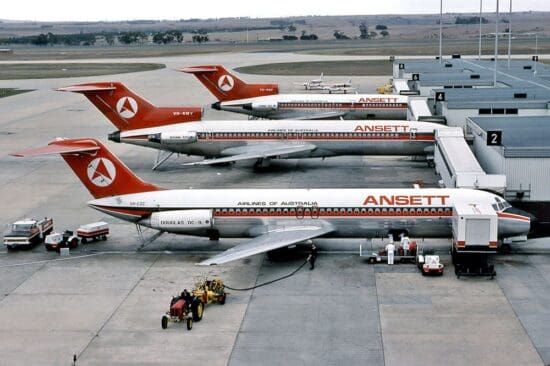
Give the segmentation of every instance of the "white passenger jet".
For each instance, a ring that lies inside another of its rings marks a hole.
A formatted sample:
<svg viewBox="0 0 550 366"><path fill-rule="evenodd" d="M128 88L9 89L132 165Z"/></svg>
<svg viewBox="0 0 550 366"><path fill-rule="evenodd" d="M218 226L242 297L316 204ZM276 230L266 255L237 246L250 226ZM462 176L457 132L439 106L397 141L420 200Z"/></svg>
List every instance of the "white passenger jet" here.
<svg viewBox="0 0 550 366"><path fill-rule="evenodd" d="M102 212L136 224L170 233L200 236L250 239L199 263L203 265L220 264L285 247L320 237L347 238L363 238L384 236L390 233L404 232L417 237L450 237L453 205L459 203L474 205L493 205L498 214L498 237L502 238L525 235L530 231L530 215L512 207L499 196L484 191L465 189L220 189L167 190L142 181L101 143L94 139L78 139L62 139L52 142L48 146L12 154L16 156L32 156L59 153L94 197L87 205ZM496 248L497 243L490 243Z"/></svg>
<svg viewBox="0 0 550 366"><path fill-rule="evenodd" d="M192 163L192 165L204 165L233 162L243 160L255 160L256 167L266 166L272 158L320 158L344 155L425 155L433 150L435 130L447 127L436 123L401 121L317 121L287 120L267 121L206 121L190 122L186 120L180 122L168 123L162 118L146 118L142 111L149 110L148 114L163 116L160 112L155 114L155 107L118 82L103 82L75 85L62 88L57 90L82 93L120 130L109 134L109 140L153 148L173 153L203 156L208 159ZM128 109L120 109L121 101L129 101L137 113L128 113ZM165 119L186 110L182 108L169 108ZM158 167L168 157L158 159L154 168Z"/></svg>
<svg viewBox="0 0 550 366"><path fill-rule="evenodd" d="M351 85L351 78L344 82L332 82L328 83L323 81L323 73L321 73L320 78L307 81L303 82L297 82L293 85L301 86L305 88L305 90L317 90L328 91L330 95L330 93L334 93L341 92L345 93L357 90Z"/></svg>
<svg viewBox="0 0 550 366"><path fill-rule="evenodd" d="M325 94L278 94L279 89L277 84L248 84L229 72L221 65L207 65L182 68L177 71L194 74L203 84L219 101L211 105L214 109L246 114L252 117L272 119L308 119L312 120L327 119L392 119L405 120L407 116L408 97L399 95L363 94L329 95Z"/></svg>

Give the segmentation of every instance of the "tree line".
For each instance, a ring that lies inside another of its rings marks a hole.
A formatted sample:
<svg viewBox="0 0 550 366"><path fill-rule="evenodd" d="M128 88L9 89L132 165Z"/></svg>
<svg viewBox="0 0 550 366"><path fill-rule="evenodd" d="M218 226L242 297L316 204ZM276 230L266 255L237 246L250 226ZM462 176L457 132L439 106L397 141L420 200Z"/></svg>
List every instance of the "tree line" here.
<svg viewBox="0 0 550 366"><path fill-rule="evenodd" d="M359 26L359 30L360 34L357 38L364 40L375 38L379 35L383 37L389 36L388 26L382 24L378 24L375 28L379 33L375 31L370 31L366 23L362 22ZM348 36L342 31L338 30L334 30L333 35L335 39L340 40L347 40L352 38Z"/></svg>
<svg viewBox="0 0 550 366"><path fill-rule="evenodd" d="M55 34L51 32L43 33L38 35L30 36L15 37L0 39L0 44L30 44L40 46L64 45L69 46L91 46L101 39L107 44L112 46L117 42L121 44L129 45L137 43L152 42L156 44L163 44L180 43L184 42L184 32L177 30L164 31L149 33L138 31L134 31L115 33L88 33L66 34ZM203 29L190 31L192 32L191 41L198 43L208 42L210 40L207 31Z"/></svg>

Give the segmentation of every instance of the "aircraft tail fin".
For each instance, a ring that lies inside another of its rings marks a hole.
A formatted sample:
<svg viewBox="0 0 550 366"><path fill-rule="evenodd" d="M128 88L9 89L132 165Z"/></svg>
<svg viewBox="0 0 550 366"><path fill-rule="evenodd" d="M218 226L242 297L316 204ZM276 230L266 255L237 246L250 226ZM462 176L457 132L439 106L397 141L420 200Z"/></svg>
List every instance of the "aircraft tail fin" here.
<svg viewBox="0 0 550 366"><path fill-rule="evenodd" d="M196 66L183 68L177 70L195 75L204 86L220 101L226 101L278 94L278 84L248 84L229 72L222 65L208 65L204 66Z"/></svg>
<svg viewBox="0 0 550 366"><path fill-rule="evenodd" d="M81 138L83 139L58 139L48 144L47 146L28 150L11 154L11 155L21 157L46 155L59 153L61 155L92 195L95 199L111 196L144 192L161 190L161 188L143 181L138 177L121 161L105 147L102 143L95 139Z"/></svg>
<svg viewBox="0 0 550 366"><path fill-rule="evenodd" d="M129 89L123 84L119 82L99 82L95 83L80 84L56 89L57 91L74 92L83 94L89 100L121 131L131 130L166 125L200 120L202 116L202 108L198 107L157 107L152 104Z"/></svg>

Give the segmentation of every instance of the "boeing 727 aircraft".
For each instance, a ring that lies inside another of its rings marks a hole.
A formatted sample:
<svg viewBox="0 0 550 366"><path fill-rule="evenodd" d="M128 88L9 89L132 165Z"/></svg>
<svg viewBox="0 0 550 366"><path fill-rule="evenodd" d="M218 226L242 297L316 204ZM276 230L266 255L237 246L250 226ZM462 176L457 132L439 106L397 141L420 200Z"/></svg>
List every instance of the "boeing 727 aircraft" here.
<svg viewBox="0 0 550 366"><path fill-rule="evenodd" d="M256 160L256 167L268 165L269 159L280 158L314 158L347 155L424 155L433 150L435 130L447 127L436 123L401 121L312 121L292 120L270 121L207 121L191 122L185 121L169 123L161 119L147 119L148 123L144 123L144 117L138 113L132 115L126 110L119 110L118 106L124 101L131 104L136 111L150 110L151 114L161 115L160 111L156 114L154 107L118 82L105 82L76 85L62 88L57 90L83 93L117 128L124 128L109 135L109 140L153 148L173 153L203 156L208 159L192 163L194 165L203 165L232 162L243 160ZM185 108L175 108L172 113L166 113L168 118L178 110L185 111ZM161 164L164 159L159 159L155 168Z"/></svg>
<svg viewBox="0 0 550 366"><path fill-rule="evenodd" d="M328 95L324 94L279 94L278 84L248 84L229 72L221 65L208 65L182 68L178 71L194 74L203 84L219 101L211 105L214 109L246 114L252 117L272 119L308 119L312 120L327 119L392 119L405 120L407 116L408 102L408 97L399 95L363 94Z"/></svg>

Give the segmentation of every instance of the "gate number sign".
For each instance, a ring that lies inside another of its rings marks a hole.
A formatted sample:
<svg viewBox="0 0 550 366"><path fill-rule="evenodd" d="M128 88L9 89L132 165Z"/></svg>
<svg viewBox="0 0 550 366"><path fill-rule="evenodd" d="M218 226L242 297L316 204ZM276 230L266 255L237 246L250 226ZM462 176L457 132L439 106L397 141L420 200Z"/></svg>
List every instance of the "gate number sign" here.
<svg viewBox="0 0 550 366"><path fill-rule="evenodd" d="M490 146L501 146L502 142L502 131L498 130L496 131L487 131L487 145Z"/></svg>

